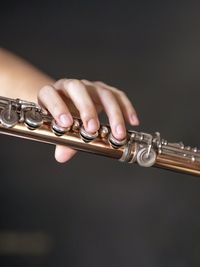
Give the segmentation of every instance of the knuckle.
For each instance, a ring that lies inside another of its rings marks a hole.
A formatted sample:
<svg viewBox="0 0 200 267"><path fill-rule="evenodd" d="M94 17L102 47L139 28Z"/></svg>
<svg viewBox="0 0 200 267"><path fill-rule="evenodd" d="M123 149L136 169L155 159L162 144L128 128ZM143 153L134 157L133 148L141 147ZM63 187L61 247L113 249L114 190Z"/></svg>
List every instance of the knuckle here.
<svg viewBox="0 0 200 267"><path fill-rule="evenodd" d="M60 82L64 84L68 83L69 79L65 78L63 78L59 80L58 79L57 83L61 83Z"/></svg>
<svg viewBox="0 0 200 267"><path fill-rule="evenodd" d="M117 90L118 95L121 97L127 97L126 93L125 92L121 90Z"/></svg>
<svg viewBox="0 0 200 267"><path fill-rule="evenodd" d="M102 84L103 82L98 80L93 82L97 84Z"/></svg>
<svg viewBox="0 0 200 267"><path fill-rule="evenodd" d="M98 86L105 87L107 85L101 81L97 80L99 81L94 81L93 83Z"/></svg>
<svg viewBox="0 0 200 267"><path fill-rule="evenodd" d="M81 81L77 79L71 79L67 81L67 83L69 88L74 88L72 89L77 88L83 87L83 85Z"/></svg>
<svg viewBox="0 0 200 267"><path fill-rule="evenodd" d="M51 86L50 85L46 85L44 86L40 89L38 93L38 97L42 99L45 98L46 98L47 95L53 90Z"/></svg>
<svg viewBox="0 0 200 267"><path fill-rule="evenodd" d="M113 122L116 124L125 122L124 121L121 111L120 113L120 111L116 111L115 114L115 116L113 116Z"/></svg>
<svg viewBox="0 0 200 267"><path fill-rule="evenodd" d="M62 111L63 107L64 106L60 105L57 101L55 101L51 103L52 108L52 112L55 114L58 114Z"/></svg>
<svg viewBox="0 0 200 267"><path fill-rule="evenodd" d="M85 105L84 110L81 111L81 117L85 118L88 117L93 116L95 113L94 109L90 106L86 106Z"/></svg>
<svg viewBox="0 0 200 267"><path fill-rule="evenodd" d="M109 90L108 89L103 87L97 86L97 91L102 94L109 94Z"/></svg>
<svg viewBox="0 0 200 267"><path fill-rule="evenodd" d="M81 82L88 84L91 84L92 82L86 79L81 79Z"/></svg>
<svg viewBox="0 0 200 267"><path fill-rule="evenodd" d="M84 108L85 109L80 112L81 117L83 120L87 120L89 118L93 117L97 117L96 110L92 107L94 106L87 105L89 106L85 106Z"/></svg>
<svg viewBox="0 0 200 267"><path fill-rule="evenodd" d="M113 93L109 90L107 89L101 89L101 93L103 96L104 97L113 99L114 97Z"/></svg>

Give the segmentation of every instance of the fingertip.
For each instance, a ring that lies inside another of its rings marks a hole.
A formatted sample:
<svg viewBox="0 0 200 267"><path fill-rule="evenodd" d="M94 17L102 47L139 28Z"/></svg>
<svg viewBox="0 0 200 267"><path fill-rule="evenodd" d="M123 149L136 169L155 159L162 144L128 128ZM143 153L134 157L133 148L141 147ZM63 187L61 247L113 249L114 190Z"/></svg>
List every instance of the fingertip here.
<svg viewBox="0 0 200 267"><path fill-rule="evenodd" d="M140 122L136 114L133 114L131 115L129 120L130 120L131 125L136 126L137 126L141 123Z"/></svg>
<svg viewBox="0 0 200 267"><path fill-rule="evenodd" d="M96 118L92 118L87 121L86 122L86 128L88 132L93 133L97 131L98 131L99 127L99 122Z"/></svg>
<svg viewBox="0 0 200 267"><path fill-rule="evenodd" d="M125 138L126 136L126 130L124 125L120 124L118 124L114 129L114 134L115 138L121 140Z"/></svg>
<svg viewBox="0 0 200 267"><path fill-rule="evenodd" d="M58 119L60 124L62 125L60 126L66 127L70 127L73 123L73 119L70 113L69 114L63 113L65 114L61 114Z"/></svg>
<svg viewBox="0 0 200 267"><path fill-rule="evenodd" d="M63 146L56 146L55 153L55 157L56 161L60 163L64 163L71 159L76 153L76 151L70 148Z"/></svg>

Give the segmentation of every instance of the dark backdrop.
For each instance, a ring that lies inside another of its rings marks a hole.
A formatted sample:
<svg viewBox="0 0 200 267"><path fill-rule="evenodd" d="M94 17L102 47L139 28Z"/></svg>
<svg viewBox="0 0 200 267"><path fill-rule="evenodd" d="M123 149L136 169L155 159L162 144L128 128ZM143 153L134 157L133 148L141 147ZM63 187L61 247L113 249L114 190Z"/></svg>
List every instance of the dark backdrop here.
<svg viewBox="0 0 200 267"><path fill-rule="evenodd" d="M61 165L54 161L52 146L4 136L0 136L0 159L1 163L0 192L0 266L48 266L127 267L132 266L143 267L169 267L200 266L200 181L192 176L151 168L146 169L133 165L122 164L112 160L80 153L67 164ZM1 45L19 54L55 78L65 77L84 78L92 80L102 80L126 91L137 109L141 123L140 129L147 132L160 131L163 137L171 141L183 141L190 145L199 145L200 114L199 110L200 82L200 29L199 2L185 1L91 1L16 1L1 4L0 13L0 39Z"/></svg>

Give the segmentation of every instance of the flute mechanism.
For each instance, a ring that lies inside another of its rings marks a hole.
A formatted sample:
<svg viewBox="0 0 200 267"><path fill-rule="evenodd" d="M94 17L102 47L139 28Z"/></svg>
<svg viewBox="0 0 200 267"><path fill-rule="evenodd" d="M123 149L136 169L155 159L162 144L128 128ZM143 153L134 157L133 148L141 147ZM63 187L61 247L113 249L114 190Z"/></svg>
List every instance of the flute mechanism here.
<svg viewBox="0 0 200 267"><path fill-rule="evenodd" d="M160 133L157 132L153 134L128 130L127 133L126 138L122 140L118 140L113 136L109 125L101 125L98 131L92 134L88 133L84 128L82 122L79 118L74 118L72 126L67 128L60 127L49 113L38 105L34 103L19 99L13 99L0 96L0 133L9 135L52 144L66 145L78 150L84 151L117 159L122 162L137 163L141 166L145 167L149 167L153 166L190 174L195 175L200 175L200 151L196 147L184 146L183 142L175 143L170 143L160 137Z"/></svg>

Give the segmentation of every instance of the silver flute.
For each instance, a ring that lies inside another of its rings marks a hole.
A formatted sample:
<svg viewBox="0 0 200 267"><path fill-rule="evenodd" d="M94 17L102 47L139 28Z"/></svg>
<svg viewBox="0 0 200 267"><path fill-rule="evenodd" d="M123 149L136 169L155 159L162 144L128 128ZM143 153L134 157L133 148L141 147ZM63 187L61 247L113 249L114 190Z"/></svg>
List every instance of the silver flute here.
<svg viewBox="0 0 200 267"><path fill-rule="evenodd" d="M153 166L190 174L195 175L200 175L200 151L196 147L184 146L183 142L174 143L170 143L161 138L159 131L152 134L130 130L127 131L126 139L118 140L113 136L109 125L101 125L98 131L92 134L87 132L84 128L82 121L78 118L73 118L73 126L66 128L60 127L48 112L35 103L19 99L13 99L0 96L0 133L23 138L56 145L65 145L75 149L100 155L116 159L122 162L133 163L137 163L141 166L145 167L149 167Z"/></svg>

